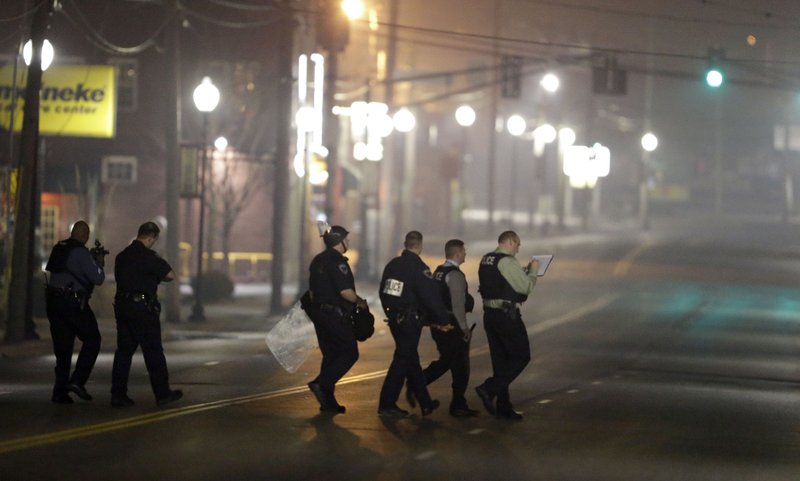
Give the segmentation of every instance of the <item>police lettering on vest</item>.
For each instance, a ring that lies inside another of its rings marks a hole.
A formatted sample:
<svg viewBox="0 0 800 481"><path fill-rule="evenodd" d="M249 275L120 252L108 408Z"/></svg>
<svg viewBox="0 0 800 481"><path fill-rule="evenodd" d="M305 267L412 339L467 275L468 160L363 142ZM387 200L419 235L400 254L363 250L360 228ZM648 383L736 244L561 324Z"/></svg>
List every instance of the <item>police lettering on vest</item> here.
<svg viewBox="0 0 800 481"><path fill-rule="evenodd" d="M480 262L479 271L479 278L480 284L479 289L484 300L491 299L505 300L510 302L517 303L523 302L527 299L527 295L520 294L515 291L499 270L498 265L502 258L507 257L514 257L507 254L495 251L484 255Z"/></svg>

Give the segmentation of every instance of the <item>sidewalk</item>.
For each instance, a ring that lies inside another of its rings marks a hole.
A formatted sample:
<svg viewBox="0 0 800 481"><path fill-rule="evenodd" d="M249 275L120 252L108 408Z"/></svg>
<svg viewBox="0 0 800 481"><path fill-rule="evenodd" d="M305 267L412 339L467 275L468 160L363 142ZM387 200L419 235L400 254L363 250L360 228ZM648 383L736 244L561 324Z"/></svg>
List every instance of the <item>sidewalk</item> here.
<svg viewBox="0 0 800 481"><path fill-rule="evenodd" d="M217 335L238 332L260 332L266 334L268 328L280 319L280 315L268 315L270 286L266 284L237 284L232 299L204 305L206 321L192 322L188 320L192 308L190 287L182 284L181 323L165 323L162 314L162 337L165 341L203 336L213 333ZM36 317L35 321L40 340L28 340L12 344L0 342L0 360L27 357L34 357L53 354L48 319ZM108 292L97 292L92 301L102 338L102 351L113 351L115 347L116 330ZM284 292L284 298L293 297L294 286L287 286ZM113 286L103 286L106 291L113 290ZM0 328L0 340L5 332ZM76 340L76 352L81 342Z"/></svg>

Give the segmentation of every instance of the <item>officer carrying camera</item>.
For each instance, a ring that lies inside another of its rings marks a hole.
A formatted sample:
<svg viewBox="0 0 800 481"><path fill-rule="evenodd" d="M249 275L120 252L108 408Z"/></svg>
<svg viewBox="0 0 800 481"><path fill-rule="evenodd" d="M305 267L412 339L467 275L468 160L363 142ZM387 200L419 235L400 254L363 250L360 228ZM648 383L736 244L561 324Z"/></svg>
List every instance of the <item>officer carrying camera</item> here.
<svg viewBox="0 0 800 481"><path fill-rule="evenodd" d="M90 251L85 246L91 233L87 222L79 221L74 224L69 238L58 242L52 250L45 269L51 274L46 286L46 311L50 327L54 352L56 358L55 381L51 401L60 404L73 404L69 391L86 401L92 400L92 396L87 392L85 385L90 375L100 350L101 338L96 318L89 304L89 299L95 285L101 285L105 280L104 259L108 252L96 241L96 247ZM76 336L83 343L73 372L70 377L71 361Z"/></svg>

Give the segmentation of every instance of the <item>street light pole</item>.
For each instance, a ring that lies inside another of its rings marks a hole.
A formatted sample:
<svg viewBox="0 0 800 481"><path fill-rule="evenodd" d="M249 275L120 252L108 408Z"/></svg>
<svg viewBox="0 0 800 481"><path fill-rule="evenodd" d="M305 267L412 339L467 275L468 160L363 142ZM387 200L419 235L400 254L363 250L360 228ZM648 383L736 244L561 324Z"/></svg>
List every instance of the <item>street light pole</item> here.
<svg viewBox="0 0 800 481"><path fill-rule="evenodd" d="M9 342L17 342L23 340L27 335L33 337L36 333L27 326L32 326L33 318L33 286L35 226L33 215L37 210L40 199L36 198L39 128L39 107L42 72L41 54L49 19L54 7L55 0L48 0L35 11L31 29L32 45L32 60L28 70L22 131L20 138L20 151L19 176L13 240L12 274L9 286L8 313L6 325L5 340Z"/></svg>
<svg viewBox="0 0 800 481"><path fill-rule="evenodd" d="M197 252L197 274L194 293L194 303L189 321L205 321L204 310L202 302L202 261L204 237L205 198L206 178L208 122L208 116L217 106L220 97L219 90L214 86L209 77L205 77L200 84L194 91L193 97L196 107L203 115L202 140L202 152L200 170L200 187L199 226Z"/></svg>

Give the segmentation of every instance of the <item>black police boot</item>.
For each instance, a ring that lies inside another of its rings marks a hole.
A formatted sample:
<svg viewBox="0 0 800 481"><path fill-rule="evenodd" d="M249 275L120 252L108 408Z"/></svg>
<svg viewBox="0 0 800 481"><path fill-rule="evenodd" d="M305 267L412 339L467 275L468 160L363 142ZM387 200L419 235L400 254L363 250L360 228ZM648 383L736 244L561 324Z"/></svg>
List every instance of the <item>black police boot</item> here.
<svg viewBox="0 0 800 481"><path fill-rule="evenodd" d="M421 408L422 417L423 416L428 416L440 406L440 402L437 400L431 400L429 404L428 405Z"/></svg>
<svg viewBox="0 0 800 481"><path fill-rule="evenodd" d="M474 409L469 408L466 404L460 404L456 405L451 405L449 412L451 416L462 418L469 417L474 417L479 415L479 411Z"/></svg>
<svg viewBox="0 0 800 481"><path fill-rule="evenodd" d="M83 385L79 385L75 383L71 383L67 386L67 390L77 395L81 399L87 401L91 401L93 398L88 392Z"/></svg>
<svg viewBox="0 0 800 481"><path fill-rule="evenodd" d="M74 402L72 398L66 393L61 393L57 394L53 393L51 400L53 403L60 404L73 404Z"/></svg>
<svg viewBox="0 0 800 481"><path fill-rule="evenodd" d="M126 407L131 406L135 404L131 398L126 395L120 396L112 396L110 403L112 407Z"/></svg>
<svg viewBox="0 0 800 481"><path fill-rule="evenodd" d="M499 419L505 419L518 421L523 419L522 413L516 411L510 408L498 410L497 417Z"/></svg>
<svg viewBox="0 0 800 481"><path fill-rule="evenodd" d="M483 385L474 388L477 394L481 400L486 410L492 415L496 415L497 413L495 406L494 400L495 396L488 392Z"/></svg>
<svg viewBox="0 0 800 481"><path fill-rule="evenodd" d="M392 406L380 407L379 406L378 413L381 416L388 417L403 418L407 417L411 414L407 411L402 409L395 405Z"/></svg>
<svg viewBox="0 0 800 481"><path fill-rule="evenodd" d="M164 397L160 398L155 401L158 406L162 406L180 399L184 396L182 390L172 390Z"/></svg>

